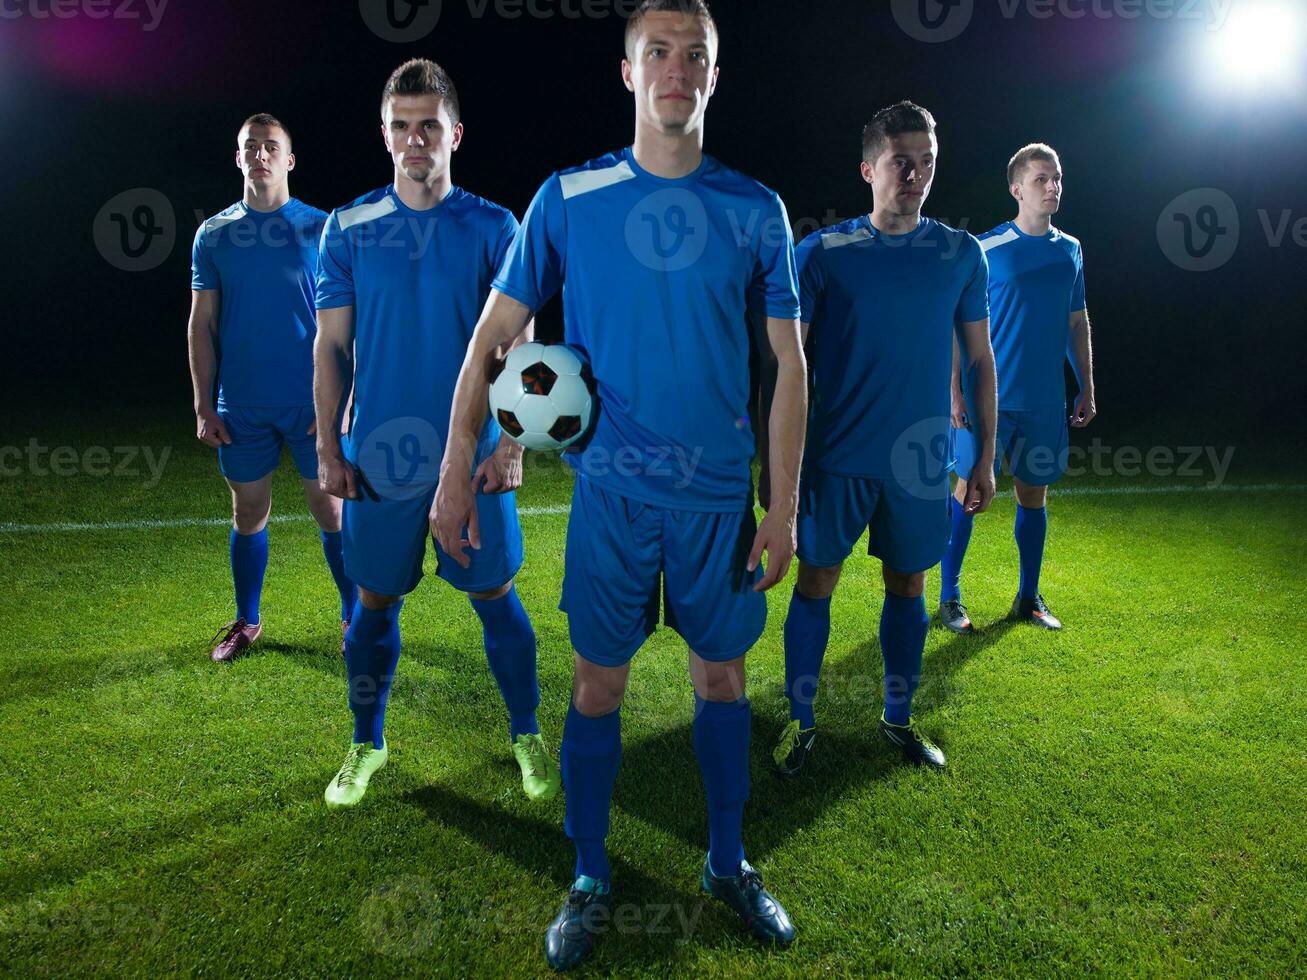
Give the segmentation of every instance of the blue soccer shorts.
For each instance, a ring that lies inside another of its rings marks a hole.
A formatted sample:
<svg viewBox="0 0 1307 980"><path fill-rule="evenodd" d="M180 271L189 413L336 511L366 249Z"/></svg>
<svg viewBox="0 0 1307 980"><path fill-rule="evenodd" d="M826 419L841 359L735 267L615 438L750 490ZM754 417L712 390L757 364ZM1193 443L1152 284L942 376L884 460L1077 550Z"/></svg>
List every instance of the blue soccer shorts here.
<svg viewBox="0 0 1307 980"><path fill-rule="evenodd" d="M996 478L1002 474L1005 460L1008 473L1030 486L1045 486L1057 483L1067 468L1069 448L1068 420L1064 409L1033 411L998 411L997 450L994 469ZM958 476L964 480L969 478L979 454L974 426L964 429L951 429L952 451Z"/></svg>
<svg viewBox="0 0 1307 980"><path fill-rule="evenodd" d="M316 435L309 432L315 421L314 407L309 405L289 408L240 408L225 406L217 412L233 442L218 446L220 472L229 480L241 483L256 482L275 470L279 466L283 444L289 446L298 472L303 479L318 479L318 462L316 450Z"/></svg>
<svg viewBox="0 0 1307 980"><path fill-rule="evenodd" d="M799 559L805 564L822 568L837 566L846 560L864 531L869 531L868 553L880 559L889 569L905 574L922 572L939 563L948 547L950 532L947 480L929 482L906 482L894 479L840 476L807 468L801 480L797 534Z"/></svg>
<svg viewBox="0 0 1307 980"><path fill-rule="evenodd" d="M661 597L664 623L679 634L695 654L708 661L729 661L745 654L761 636L766 620L766 595L752 589L764 573L761 565L751 573L746 568L757 526L752 506L742 502L738 510L723 514L666 509L637 501L607 490L585 475L577 474L567 535L561 609L568 615L571 644L582 657L601 666L616 667L627 663L657 626Z"/></svg>

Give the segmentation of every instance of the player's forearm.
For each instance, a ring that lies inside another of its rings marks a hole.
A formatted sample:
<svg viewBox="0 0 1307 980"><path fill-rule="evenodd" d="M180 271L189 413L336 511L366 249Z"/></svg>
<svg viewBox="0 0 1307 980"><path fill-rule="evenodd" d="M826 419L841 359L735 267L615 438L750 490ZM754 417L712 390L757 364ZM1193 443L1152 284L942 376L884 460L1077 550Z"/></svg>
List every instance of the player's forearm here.
<svg viewBox="0 0 1307 980"><path fill-rule="evenodd" d="M314 344L314 381L313 388L315 409L318 451L320 455L334 456L341 453L340 429L344 411L352 390L353 366L353 344L342 345L333 341L320 330Z"/></svg>
<svg viewBox="0 0 1307 980"><path fill-rule="evenodd" d="M951 385L952 391L960 394L962 390L961 373L961 352L956 334L953 338L952 347L953 352L952 356Z"/></svg>
<svg viewBox="0 0 1307 980"><path fill-rule="evenodd" d="M192 316L188 329L188 345L190 370L193 387L193 403L195 412L213 409L213 390L217 366L216 350L210 325L204 318Z"/></svg>
<svg viewBox="0 0 1307 980"><path fill-rule="evenodd" d="M981 447L981 458L989 464L994 460L996 448L997 414L997 383L995 362L992 352L987 349L976 362L973 369L975 374L974 409L976 415L977 437Z"/></svg>
<svg viewBox="0 0 1307 980"><path fill-rule="evenodd" d="M805 359L801 348L796 348L792 353L779 359L776 385L769 422L769 446L770 506L784 513L793 513L797 510L799 475L806 434L807 410L807 380Z"/></svg>
<svg viewBox="0 0 1307 980"><path fill-rule="evenodd" d="M1070 341L1070 357L1073 371L1082 392L1093 392L1094 385L1091 328L1087 312L1073 319Z"/></svg>

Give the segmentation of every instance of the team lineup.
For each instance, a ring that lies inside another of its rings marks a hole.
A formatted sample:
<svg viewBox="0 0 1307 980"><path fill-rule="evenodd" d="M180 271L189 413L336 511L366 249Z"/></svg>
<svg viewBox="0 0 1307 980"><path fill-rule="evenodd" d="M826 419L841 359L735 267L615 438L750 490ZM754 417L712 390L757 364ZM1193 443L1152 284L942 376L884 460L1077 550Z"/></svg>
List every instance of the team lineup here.
<svg viewBox="0 0 1307 980"><path fill-rule="evenodd" d="M230 662L260 640L273 473L289 445L337 592L353 730L346 758L324 792L328 808L356 806L389 756L383 721L401 650L400 609L420 582L429 538L439 578L466 596L482 627L486 660L503 700L510 746L530 800L566 795L564 830L576 849L575 880L544 937L547 963L564 970L585 959L611 916L614 885L605 844L622 747L621 709L632 659L661 621L685 639L694 702L693 741L707 799L707 848L701 883L761 941L788 945L796 927L747 858L741 829L750 787L751 706L745 690L745 660L765 629L768 592L799 562L783 630L788 721L770 755L777 775L797 778L816 745L816 701L840 570L865 532L882 568L883 737L909 762L943 770L946 757L911 714L927 637L926 572L941 565L939 620L955 634L976 632L962 600L962 569L975 518L989 507L1003 466L1014 477L1019 575L1012 616L1049 631L1062 628L1038 589L1048 525L1047 492L1067 467L1068 427L1089 425L1096 412L1081 243L1051 224L1062 200L1062 164L1051 146L1029 143L1013 155L1005 177L1018 217L978 237L923 216L940 150L932 114L909 101L878 111L862 131L861 177L871 190L871 211L793 242L785 206L777 193L704 153L705 113L717 82L718 26L700 0L645 0L627 21L621 79L636 102L634 143L548 177L521 218L453 183L451 162L464 137L458 93L446 71L424 58L403 63L384 84L380 112L393 181L326 214L289 196L293 141L286 125L266 113L248 118L237 136L243 200L200 225L193 248L190 355L198 438L215 448L233 503L230 557L237 615L216 637L212 660ZM559 607L567 616L575 677L556 760L539 728L536 634L513 583L526 554L514 492L523 482L523 447L489 408L492 382L510 351L534 339L534 314L561 293L565 343L583 360L595 402L593 425L563 457L575 472ZM754 518L753 456L762 455L764 518ZM750 357L755 347L772 379L759 401ZM1064 374L1068 359L1080 388L1068 419Z"/></svg>

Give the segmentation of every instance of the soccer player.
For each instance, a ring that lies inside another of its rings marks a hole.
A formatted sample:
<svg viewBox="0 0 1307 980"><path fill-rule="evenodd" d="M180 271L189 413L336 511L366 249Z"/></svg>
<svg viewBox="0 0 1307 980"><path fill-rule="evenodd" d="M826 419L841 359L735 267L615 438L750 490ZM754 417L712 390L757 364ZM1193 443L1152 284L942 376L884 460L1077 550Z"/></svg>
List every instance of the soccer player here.
<svg viewBox="0 0 1307 980"><path fill-rule="evenodd" d="M750 704L744 693L744 656L764 630L767 589L784 577L791 557L806 396L793 251L785 209L775 193L704 153L704 113L717 83L718 30L706 4L697 0L645 0L627 21L622 77L635 102L635 144L551 176L538 191L482 315L458 383L445 466L432 517L441 545L462 562L486 546L464 479L471 460L466 448L485 411L489 352L513 339L548 299L563 290L566 339L589 357L598 391L599 418L585 451L567 456L576 473L567 542L561 605L568 617L576 673L559 757L566 794L565 830L577 849L576 880L544 939L547 963L560 970L581 961L607 923L612 875L605 847L612 793L621 755L620 709L633 656L656 627L661 597L665 623L686 640L695 702L693 739L707 794L709 847L701 882L765 941L790 942L794 927L743 854L741 817L749 791ZM752 299L766 307L768 337L779 361L779 380L772 421L772 508L757 527L752 505L748 310Z"/></svg>
<svg viewBox="0 0 1307 980"><path fill-rule="evenodd" d="M359 598L345 639L354 734L346 760L324 793L331 807L355 805L364 796L371 777L389 758L383 729L386 704L400 652L399 616L404 599L422 580L428 513L436 490L455 379L489 286L519 226L511 213L451 183L451 159L464 135L457 90L446 72L430 60L414 59L400 66L385 84L381 106L383 140L393 162L393 182L333 212L324 230L317 283L318 331L315 384L321 485L344 501L345 567L359 586ZM513 490L521 484L521 452L490 419L474 434L459 485L478 484L475 505L485 544L472 563L454 561L436 545L437 575L467 596L482 625L486 656L508 711L511 749L521 769L523 789L531 799L550 799L560 788L560 775L539 732L535 633L513 585L524 556ZM348 447L342 447L338 426L352 385L355 398Z"/></svg>
<svg viewBox="0 0 1307 980"><path fill-rule="evenodd" d="M987 267L976 238L921 215L935 176L938 146L932 114L909 101L879 111L864 128L862 176L872 189L873 212L809 235L797 248L803 327L809 338L812 369L812 415L800 497L798 532L799 571L784 629L789 722L774 749L773 760L780 773L796 776L813 747L816 733L813 703L830 632L831 599L844 563L864 531L869 531L869 553L881 559L885 591L878 633L884 662L885 707L878 728L911 762L944 768L944 753L917 728L910 706L920 675L928 621L923 595L925 572L939 562L949 541L948 467L949 383L955 337L963 344L977 373L977 451L992 454L995 409L994 370L988 332ZM993 479L977 478L962 504L971 513L985 510L994 494Z"/></svg>
<svg viewBox="0 0 1307 980"><path fill-rule="evenodd" d="M296 163L289 130L273 116L261 112L246 119L237 137L236 163L245 178L242 200L205 221L196 232L193 249L189 353L198 439L218 450L219 468L231 488L233 515L230 554L237 617L219 632L221 639L210 653L214 662L228 662L248 649L263 634L260 601L267 562L272 477L284 446L289 444L311 513L321 530L322 548L339 592L343 635L357 592L343 569L340 503L318 486L312 387L314 320L313 295L319 240L327 215L290 196L289 175Z"/></svg>
<svg viewBox="0 0 1307 980"><path fill-rule="evenodd" d="M1066 469L1068 448L1064 363L1069 355L1080 389L1069 424L1078 428L1088 425L1096 415L1090 325L1086 302L1081 242L1052 225L1063 192L1063 173L1057 152L1045 144L1030 144L1017 152L1008 164L1008 190L1018 203L1018 216L979 237L991 269L989 290L999 391L997 443L1003 453L992 463L996 476L1004 456L1013 475L1017 507L1015 534L1019 557L1019 584L1011 615L1047 630L1061 630L1061 621L1051 613L1039 590L1039 583L1047 529L1047 490ZM950 544L941 568L940 618L946 627L961 635L975 632L961 598L960 575L975 516L962 508L954 508ZM958 482L954 497L964 501L978 464L990 465L977 450L977 434L968 427L974 379L955 364L953 410Z"/></svg>

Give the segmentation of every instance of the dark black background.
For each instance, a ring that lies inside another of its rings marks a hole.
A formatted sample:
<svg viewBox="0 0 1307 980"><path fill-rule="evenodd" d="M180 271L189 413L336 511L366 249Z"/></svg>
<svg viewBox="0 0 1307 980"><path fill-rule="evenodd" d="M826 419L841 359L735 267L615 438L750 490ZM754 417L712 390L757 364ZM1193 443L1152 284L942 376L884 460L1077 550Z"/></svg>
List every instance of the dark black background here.
<svg viewBox="0 0 1307 980"><path fill-rule="evenodd" d="M979 233L1012 216L1003 170L1014 148L1041 139L1060 149L1067 175L1064 208L1056 223L1083 240L1096 345L1100 434L1164 430L1177 439L1302 439L1305 248L1268 246L1257 211L1307 217L1305 93L1223 86L1202 54L1204 22L1138 18L1004 16L995 1L979 0L972 25L956 40L935 45L912 40L895 24L887 1L719 0L721 83L708 114L707 151L780 191L800 231L868 210L870 194L858 177L860 128L875 108L907 96L930 108L939 120L940 168L927 213ZM449 69L460 89L467 135L453 165L455 182L521 213L547 174L631 142L634 109L619 77L621 19L566 16L580 0L537 0L553 17L473 15L469 0L445 0L439 26L419 44L390 44L367 29L357 2L206 3L171 0L155 32L138 21L21 18L0 20L0 84L5 350L0 369L7 413L132 404L188 417L190 398L186 359L189 247L198 219L237 201L242 187L233 159L235 133L246 114L270 110L295 132L293 195L328 210L390 180L389 163L378 132L378 94L389 72L407 56L431 56ZM1238 204L1243 234L1235 258L1213 273L1183 272L1164 257L1154 230L1167 203L1185 190L1209 186L1225 190ZM139 186L161 189L176 209L176 245L161 266L149 272L122 273L100 257L91 235L95 215L114 194ZM556 309L543 317L542 331L557 330Z"/></svg>

